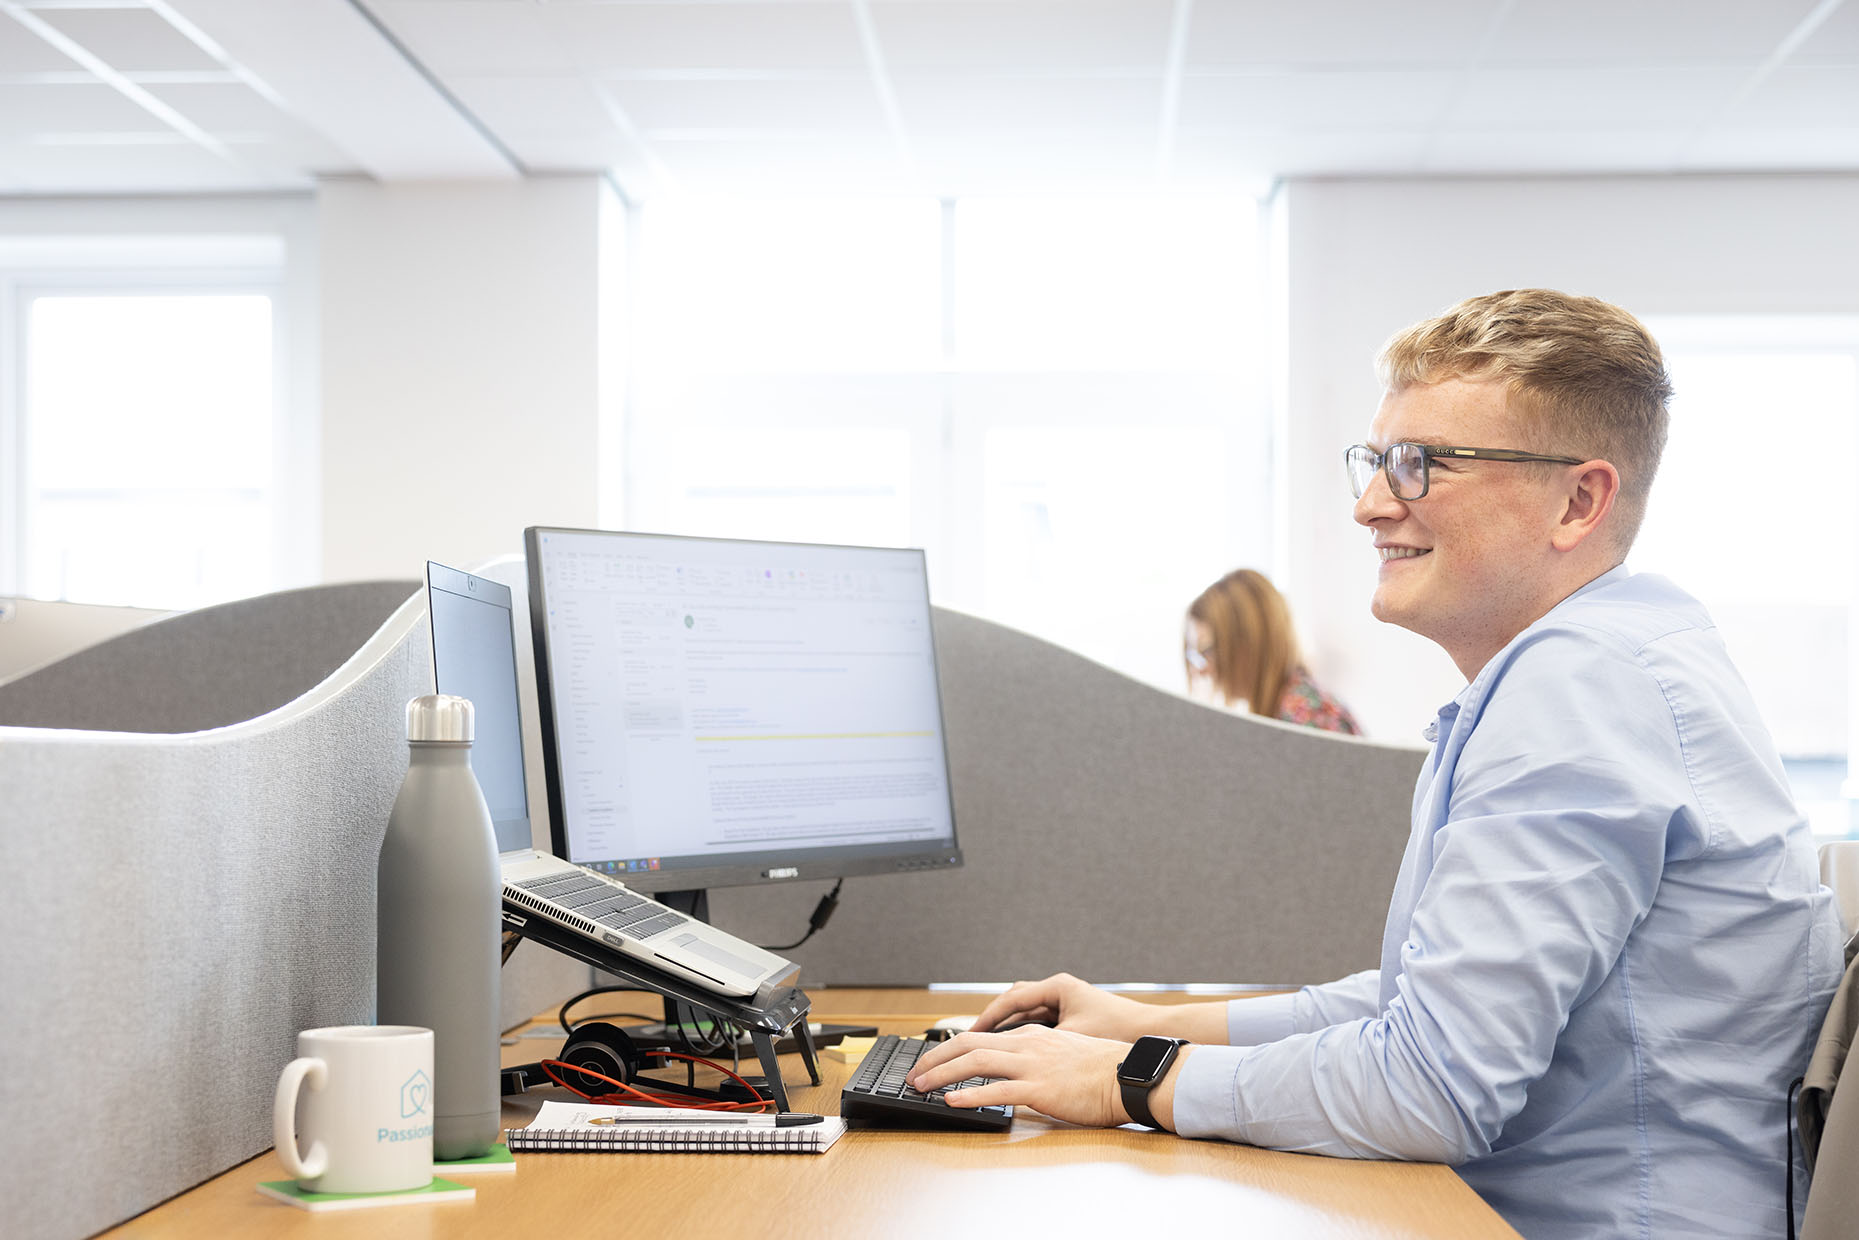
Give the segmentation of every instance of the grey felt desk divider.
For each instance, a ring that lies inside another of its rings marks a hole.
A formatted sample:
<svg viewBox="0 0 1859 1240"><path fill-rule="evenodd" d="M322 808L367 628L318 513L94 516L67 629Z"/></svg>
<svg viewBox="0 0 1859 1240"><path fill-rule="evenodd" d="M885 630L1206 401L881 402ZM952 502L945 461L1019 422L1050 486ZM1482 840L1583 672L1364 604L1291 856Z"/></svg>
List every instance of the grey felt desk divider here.
<svg viewBox="0 0 1859 1240"><path fill-rule="evenodd" d="M174 617L96 645L0 688L0 902L9 935L0 972L0 1023L12 1041L0 1096L0 1236L84 1236L136 1214L270 1147L272 1088L301 1028L372 1021L375 941L374 878L381 835L406 765L404 703L433 686L424 598L410 581L292 591ZM515 1024L587 982L587 967L525 944L505 969L506 1024Z"/></svg>
<svg viewBox="0 0 1859 1240"><path fill-rule="evenodd" d="M0 686L0 725L149 733L196 732L251 720L294 701L323 681L369 640L394 611L420 586L410 580L348 583L291 590L199 609L135 628Z"/></svg>
<svg viewBox="0 0 1859 1240"><path fill-rule="evenodd" d="M375 864L384 824L405 767L404 702L432 688L424 598L409 581L288 592L157 621L0 686L0 898L9 936L0 971L0 1023L12 1040L0 1100L0 1236L87 1236L268 1149L272 1088L301 1028L372 1019ZM849 879L835 920L796 956L806 985L1002 981L1066 968L1101 981L1308 982L1373 965L1421 751L1342 739L1208 709L1140 684L1035 638L954 612L936 614L958 826L969 866L960 872ZM758 942L787 942L801 931L821 886L714 891L717 921ZM586 967L525 942L504 971L506 1027L564 998L590 979ZM523 593L521 557L481 569Z"/></svg>

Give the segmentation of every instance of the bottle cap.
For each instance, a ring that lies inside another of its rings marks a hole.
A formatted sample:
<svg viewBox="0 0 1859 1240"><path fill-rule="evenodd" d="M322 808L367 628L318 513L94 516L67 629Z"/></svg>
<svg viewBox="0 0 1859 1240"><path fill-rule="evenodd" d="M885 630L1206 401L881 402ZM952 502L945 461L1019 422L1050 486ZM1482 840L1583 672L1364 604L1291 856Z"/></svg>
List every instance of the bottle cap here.
<svg viewBox="0 0 1859 1240"><path fill-rule="evenodd" d="M474 707L468 699L452 695L435 694L417 697L409 701L406 708L407 739L411 742L434 742L471 743L474 739Z"/></svg>

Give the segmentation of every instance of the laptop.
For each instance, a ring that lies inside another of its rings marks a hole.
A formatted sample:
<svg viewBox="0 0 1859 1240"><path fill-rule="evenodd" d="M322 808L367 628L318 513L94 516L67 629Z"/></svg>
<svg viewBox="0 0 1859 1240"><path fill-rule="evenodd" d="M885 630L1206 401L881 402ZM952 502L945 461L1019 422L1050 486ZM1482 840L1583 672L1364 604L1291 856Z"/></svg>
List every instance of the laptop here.
<svg viewBox="0 0 1859 1240"><path fill-rule="evenodd" d="M474 704L475 735L470 762L489 807L498 843L505 905L545 919L608 950L636 960L719 995L745 999L793 982L799 970L792 962L633 891L614 878L533 848L522 747L512 596L508 586L430 561L426 567L435 681L437 692L465 697Z"/></svg>

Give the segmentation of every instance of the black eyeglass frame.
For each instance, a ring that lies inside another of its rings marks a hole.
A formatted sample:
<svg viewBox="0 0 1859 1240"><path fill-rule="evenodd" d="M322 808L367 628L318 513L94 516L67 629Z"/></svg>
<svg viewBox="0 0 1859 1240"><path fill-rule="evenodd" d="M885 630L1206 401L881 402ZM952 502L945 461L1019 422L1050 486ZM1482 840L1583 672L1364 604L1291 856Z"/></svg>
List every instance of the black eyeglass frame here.
<svg viewBox="0 0 1859 1240"><path fill-rule="evenodd" d="M1379 454L1366 444L1353 445L1345 450L1345 467L1353 495L1359 500L1366 491L1367 484L1357 491L1351 463L1358 451L1368 454L1374 461L1373 469L1386 475L1391 495L1405 503L1423 498L1430 492L1430 467L1433 459L1484 460L1504 462L1531 462L1576 465L1584 463L1581 459L1547 455L1512 450L1424 444L1410 441L1401 441L1390 445ZM1416 495L1400 495L1389 461L1394 452L1401 447L1417 450L1421 456L1421 488Z"/></svg>

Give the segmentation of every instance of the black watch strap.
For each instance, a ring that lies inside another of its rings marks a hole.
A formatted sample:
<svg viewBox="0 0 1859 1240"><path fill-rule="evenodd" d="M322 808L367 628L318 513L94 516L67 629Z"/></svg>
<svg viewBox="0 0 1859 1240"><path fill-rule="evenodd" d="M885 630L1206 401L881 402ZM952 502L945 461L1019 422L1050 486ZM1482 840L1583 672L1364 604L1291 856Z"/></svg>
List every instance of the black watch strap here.
<svg viewBox="0 0 1859 1240"><path fill-rule="evenodd" d="M1117 1069L1122 1104L1132 1120L1154 1129L1160 1130L1164 1127L1156 1121L1149 1105L1150 1092L1164 1078L1178 1056L1180 1047L1188 1043L1187 1039L1161 1037L1150 1035L1139 1039L1133 1046L1130 1056ZM1137 1063L1142 1065L1140 1070L1133 1068Z"/></svg>

